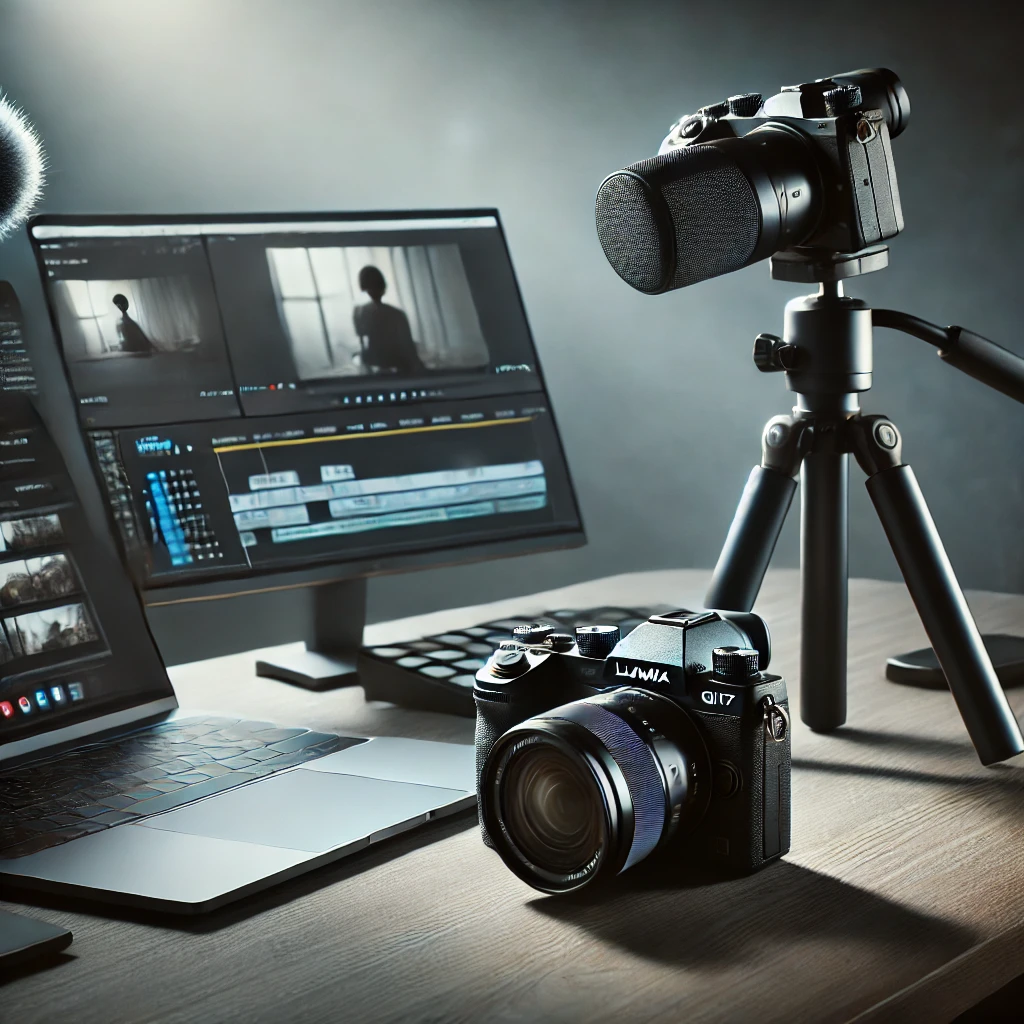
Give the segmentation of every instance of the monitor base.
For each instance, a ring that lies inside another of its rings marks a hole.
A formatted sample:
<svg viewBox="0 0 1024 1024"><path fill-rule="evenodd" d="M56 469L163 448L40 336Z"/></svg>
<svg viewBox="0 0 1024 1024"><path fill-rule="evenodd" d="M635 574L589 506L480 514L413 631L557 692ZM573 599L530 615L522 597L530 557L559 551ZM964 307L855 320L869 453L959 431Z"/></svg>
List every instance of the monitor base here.
<svg viewBox="0 0 1024 1024"><path fill-rule="evenodd" d="M274 679L313 691L324 691L357 684L358 678L355 653L333 655L307 649L284 655L274 661L256 660L256 676Z"/></svg>
<svg viewBox="0 0 1024 1024"><path fill-rule="evenodd" d="M306 592L309 601L306 649L282 654L273 660L256 660L256 675L274 679L314 691L323 691L358 684L358 677L356 665L365 623L366 579L336 581L311 587Z"/></svg>

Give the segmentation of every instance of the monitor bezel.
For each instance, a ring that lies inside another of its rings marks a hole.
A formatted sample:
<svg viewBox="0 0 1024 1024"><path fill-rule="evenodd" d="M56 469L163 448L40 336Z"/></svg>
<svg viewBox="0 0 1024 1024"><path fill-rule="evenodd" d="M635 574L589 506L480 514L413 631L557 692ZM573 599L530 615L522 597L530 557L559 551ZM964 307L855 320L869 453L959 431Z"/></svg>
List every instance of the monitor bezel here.
<svg viewBox="0 0 1024 1024"><path fill-rule="evenodd" d="M581 507L542 364L498 208L474 207L437 209L176 214L41 214L31 217L25 226L33 250L55 345L74 406L75 423L88 453L88 429L82 424L56 315L47 284L42 244L51 240L36 238L35 227L131 227L165 225L312 223L327 221L385 221L493 218L508 260L519 308L536 363L536 371L547 405L577 519L578 527L540 530L535 534L473 542L453 542L440 547L370 557L285 566L203 580L173 580L156 584L138 579L133 580L147 607L199 602L405 572L471 564L489 560L582 547L587 541ZM108 526L120 544L120 536L90 452L87 456L95 484L99 488Z"/></svg>

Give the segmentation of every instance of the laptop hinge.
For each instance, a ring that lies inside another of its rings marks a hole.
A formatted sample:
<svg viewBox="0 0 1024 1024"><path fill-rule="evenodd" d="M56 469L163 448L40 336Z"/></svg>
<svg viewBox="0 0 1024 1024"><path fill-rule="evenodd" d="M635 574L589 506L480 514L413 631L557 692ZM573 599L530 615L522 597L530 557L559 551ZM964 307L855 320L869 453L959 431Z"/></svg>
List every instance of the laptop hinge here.
<svg viewBox="0 0 1024 1024"><path fill-rule="evenodd" d="M73 747L102 740L112 735L151 725L178 708L177 699L172 695L158 700L76 723L43 734L9 742L0 747L0 768L7 768L25 761L53 756Z"/></svg>

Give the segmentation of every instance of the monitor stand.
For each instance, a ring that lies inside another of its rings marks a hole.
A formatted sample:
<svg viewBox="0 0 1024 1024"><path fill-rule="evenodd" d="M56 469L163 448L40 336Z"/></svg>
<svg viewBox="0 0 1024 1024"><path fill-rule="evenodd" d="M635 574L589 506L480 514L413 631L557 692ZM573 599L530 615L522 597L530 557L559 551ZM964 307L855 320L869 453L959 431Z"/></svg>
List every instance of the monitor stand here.
<svg viewBox="0 0 1024 1024"><path fill-rule="evenodd" d="M365 623L366 579L356 579L312 586L296 593L296 600L301 592L311 604L306 621L310 623L305 650L283 653L273 661L256 660L256 675L271 678L315 691L322 691L358 684L357 661Z"/></svg>

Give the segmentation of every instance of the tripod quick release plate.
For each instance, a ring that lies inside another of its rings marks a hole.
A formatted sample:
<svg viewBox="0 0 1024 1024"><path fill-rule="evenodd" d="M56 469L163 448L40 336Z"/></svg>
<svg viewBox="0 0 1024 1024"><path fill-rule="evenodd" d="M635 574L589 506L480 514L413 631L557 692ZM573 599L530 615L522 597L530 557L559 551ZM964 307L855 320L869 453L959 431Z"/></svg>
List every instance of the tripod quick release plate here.
<svg viewBox="0 0 1024 1024"><path fill-rule="evenodd" d="M833 253L811 250L789 250L776 253L770 260L771 279L800 283L832 283L886 268L889 262L889 248L884 245L877 245L851 253Z"/></svg>

